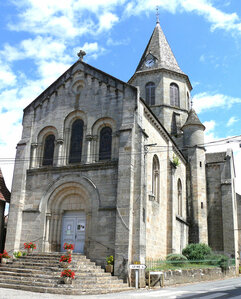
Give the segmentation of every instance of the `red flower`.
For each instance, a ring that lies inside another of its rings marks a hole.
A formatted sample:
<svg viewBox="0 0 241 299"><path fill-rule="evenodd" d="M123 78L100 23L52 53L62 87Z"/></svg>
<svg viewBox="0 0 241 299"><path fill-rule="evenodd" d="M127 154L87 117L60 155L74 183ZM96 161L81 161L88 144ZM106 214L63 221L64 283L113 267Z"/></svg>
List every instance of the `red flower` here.
<svg viewBox="0 0 241 299"><path fill-rule="evenodd" d="M0 253L0 258L8 258L6 259L10 258L10 257L7 251L5 249L1 255Z"/></svg>
<svg viewBox="0 0 241 299"><path fill-rule="evenodd" d="M72 260L70 253L69 255L62 255L59 261L62 262L66 262L70 263Z"/></svg>
<svg viewBox="0 0 241 299"><path fill-rule="evenodd" d="M36 249L36 244L35 244L31 242L27 243L24 243L24 248L26 249L31 248Z"/></svg>
<svg viewBox="0 0 241 299"><path fill-rule="evenodd" d="M61 272L61 277L71 277L73 280L75 276L75 272L74 271L69 269L65 269L65 270Z"/></svg>
<svg viewBox="0 0 241 299"><path fill-rule="evenodd" d="M70 250L74 250L74 244L64 243L63 249L64 247L65 250L69 249Z"/></svg>

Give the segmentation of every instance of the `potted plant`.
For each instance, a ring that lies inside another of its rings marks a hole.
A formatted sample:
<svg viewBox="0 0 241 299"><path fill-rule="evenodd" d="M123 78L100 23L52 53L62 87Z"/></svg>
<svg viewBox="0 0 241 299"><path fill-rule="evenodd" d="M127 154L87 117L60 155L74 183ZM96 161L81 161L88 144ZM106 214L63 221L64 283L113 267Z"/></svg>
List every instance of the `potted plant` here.
<svg viewBox="0 0 241 299"><path fill-rule="evenodd" d="M1 262L2 264L6 264L7 262L7 261L10 257L7 251L5 249L4 251L1 255L0 253Z"/></svg>
<svg viewBox="0 0 241 299"><path fill-rule="evenodd" d="M70 253L69 255L62 255L59 261L60 261L62 267L64 268L68 268L68 264L70 264L72 260Z"/></svg>
<svg viewBox="0 0 241 299"><path fill-rule="evenodd" d="M67 252L68 254L72 254L72 253L74 249L74 244L66 243L65 242L63 247Z"/></svg>
<svg viewBox="0 0 241 299"><path fill-rule="evenodd" d="M175 168L177 168L180 164L179 158L175 155L173 153L173 158L171 162L172 166Z"/></svg>
<svg viewBox="0 0 241 299"><path fill-rule="evenodd" d="M75 272L72 270L70 269L66 269L62 271L61 274L62 279L63 277L63 282L66 284L71 284L73 279L74 279L75 275Z"/></svg>
<svg viewBox="0 0 241 299"><path fill-rule="evenodd" d="M30 253L34 250L32 249L36 249L36 244L35 244L31 242L27 243L28 242L24 243L24 248L27 249L27 252Z"/></svg>
<svg viewBox="0 0 241 299"><path fill-rule="evenodd" d="M112 254L111 256L107 256L106 259L107 265L105 266L106 272L112 273L113 271L114 259Z"/></svg>

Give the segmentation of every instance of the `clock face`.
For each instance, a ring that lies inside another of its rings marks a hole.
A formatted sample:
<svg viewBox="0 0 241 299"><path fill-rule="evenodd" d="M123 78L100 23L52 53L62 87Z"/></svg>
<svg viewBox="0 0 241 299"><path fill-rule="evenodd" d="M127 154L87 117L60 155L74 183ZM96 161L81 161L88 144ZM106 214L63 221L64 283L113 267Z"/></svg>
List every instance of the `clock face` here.
<svg viewBox="0 0 241 299"><path fill-rule="evenodd" d="M146 67L152 67L153 66L155 62L153 58L149 59L148 58L145 62Z"/></svg>

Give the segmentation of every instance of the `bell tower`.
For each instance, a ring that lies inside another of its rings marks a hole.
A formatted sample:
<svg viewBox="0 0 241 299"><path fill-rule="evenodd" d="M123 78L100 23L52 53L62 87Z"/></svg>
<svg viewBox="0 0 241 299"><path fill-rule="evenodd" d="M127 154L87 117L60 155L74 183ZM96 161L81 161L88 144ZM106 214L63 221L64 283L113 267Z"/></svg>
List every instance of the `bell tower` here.
<svg viewBox="0 0 241 299"><path fill-rule="evenodd" d="M182 146L182 133L181 129L187 118L190 107L190 94L192 87L188 77L180 68L173 53L161 28L158 17L157 19L156 25L150 39L142 56L134 74L129 81L130 84L139 87L141 96L153 111L169 133L180 146Z"/></svg>

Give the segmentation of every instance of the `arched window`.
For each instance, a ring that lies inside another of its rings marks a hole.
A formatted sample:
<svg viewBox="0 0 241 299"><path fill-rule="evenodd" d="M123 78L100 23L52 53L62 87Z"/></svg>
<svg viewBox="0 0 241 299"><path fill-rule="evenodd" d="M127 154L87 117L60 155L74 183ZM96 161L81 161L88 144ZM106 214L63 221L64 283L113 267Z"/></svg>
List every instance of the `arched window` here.
<svg viewBox="0 0 241 299"><path fill-rule="evenodd" d="M181 216L182 216L182 186L181 181L182 180L178 179L178 215Z"/></svg>
<svg viewBox="0 0 241 299"><path fill-rule="evenodd" d="M99 151L99 160L104 160L111 159L112 138L112 129L109 127L105 127L101 129L100 134Z"/></svg>
<svg viewBox="0 0 241 299"><path fill-rule="evenodd" d="M190 109L190 99L188 91L187 93L187 107L189 111Z"/></svg>
<svg viewBox="0 0 241 299"><path fill-rule="evenodd" d="M44 146L43 158L42 163L43 166L48 165L53 165L54 154L55 140L55 136L51 134L52 135L48 135L45 139Z"/></svg>
<svg viewBox="0 0 241 299"><path fill-rule="evenodd" d="M81 162L82 147L83 139L83 130L84 122L80 119L76 119L72 125L71 136L70 146L69 157L69 163L76 163Z"/></svg>
<svg viewBox="0 0 241 299"><path fill-rule="evenodd" d="M153 158L152 176L152 192L155 198L155 200L159 202L159 198L160 182L160 169L158 157L155 155Z"/></svg>
<svg viewBox="0 0 241 299"><path fill-rule="evenodd" d="M179 88L177 84L173 83L171 83L170 86L170 105L178 107L180 107L179 92Z"/></svg>
<svg viewBox="0 0 241 299"><path fill-rule="evenodd" d="M146 103L149 105L155 105L155 84L152 82L148 82L150 83L147 83L145 87L146 93Z"/></svg>

